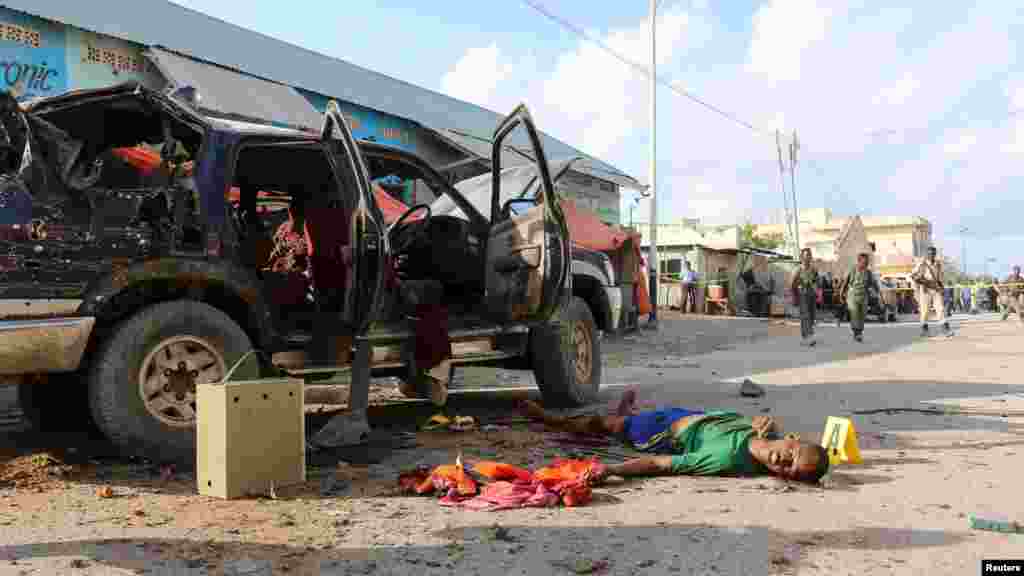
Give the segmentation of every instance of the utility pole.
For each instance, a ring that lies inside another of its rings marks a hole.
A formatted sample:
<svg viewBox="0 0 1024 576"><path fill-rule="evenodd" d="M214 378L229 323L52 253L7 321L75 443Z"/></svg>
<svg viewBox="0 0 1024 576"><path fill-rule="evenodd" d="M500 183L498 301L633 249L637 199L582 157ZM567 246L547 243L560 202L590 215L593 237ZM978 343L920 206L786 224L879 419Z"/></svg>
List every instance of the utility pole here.
<svg viewBox="0 0 1024 576"><path fill-rule="evenodd" d="M649 114L650 136L649 180L651 205L650 214L650 246L649 255L653 271L651 283L651 291L652 305L649 321L653 326L657 321L657 308L659 300L658 288L659 284L660 265L657 250L657 231L658 227L657 208L656 175L656 89L657 85L656 66L656 22L657 0L649 0L650 65L649 84Z"/></svg>
<svg viewBox="0 0 1024 576"><path fill-rule="evenodd" d="M801 248L799 231L800 219L795 186L795 173L797 161L797 155L799 148L799 143L796 132L794 129L793 138L790 147L790 166L792 202L794 223L794 232L796 247L797 257L799 257L800 248Z"/></svg>
<svg viewBox="0 0 1024 576"><path fill-rule="evenodd" d="M962 257L962 273L966 282L967 276L967 260L966 235L970 230L966 227L961 227L959 231L961 235Z"/></svg>
<svg viewBox="0 0 1024 576"><path fill-rule="evenodd" d="M790 218L789 202L785 187L785 167L781 145L781 136L779 130L776 130L776 139L779 167L779 182L784 204L784 212L785 236L784 241L790 249L794 249L795 243L793 233L792 222ZM794 253L794 257L798 257L798 249Z"/></svg>

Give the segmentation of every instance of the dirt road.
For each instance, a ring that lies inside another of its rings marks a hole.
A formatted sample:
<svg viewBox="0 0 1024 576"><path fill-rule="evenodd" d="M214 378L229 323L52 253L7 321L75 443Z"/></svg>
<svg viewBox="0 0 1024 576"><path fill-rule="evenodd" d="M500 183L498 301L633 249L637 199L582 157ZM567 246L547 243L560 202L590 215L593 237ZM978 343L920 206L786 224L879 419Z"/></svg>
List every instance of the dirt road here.
<svg viewBox="0 0 1024 576"><path fill-rule="evenodd" d="M174 471L110 459L92 445L71 452L52 449L60 442L9 431L0 442L6 449L0 474L0 574L271 574L411 574L795 574L978 574L981 558L1024 557L1024 537L970 530L969 516L1024 518L1018 483L1024 468L1024 412L1024 389L1018 376L1024 328L989 315L958 320L958 337L919 340L916 325L869 325L863 345L852 341L846 327L820 326L817 348L800 348L794 325L743 319L682 319L666 316L658 333L642 332L622 341L605 341L605 399L611 400L623 385L638 384L642 402L772 413L780 417L786 429L819 439L826 416L853 416L866 463L841 467L827 488L788 485L771 479L658 478L598 489L591 507L480 513L442 508L434 499L390 496L397 470L418 463L449 463L460 450L466 459L491 458L526 465L586 450L504 417L516 393L455 395L452 412L474 415L491 429L475 433L419 433L416 448L402 447L412 438L396 434L431 415L429 408L411 403L379 410L378 425L398 425L393 431L382 431L369 450L350 453L347 465L312 461L307 485L279 492L276 497L221 503L194 495L194 479ZM919 408L937 402L1007 413L1008 417L880 412L856 416L856 411ZM763 399L739 398L735 381L750 377L768 389ZM18 472L19 487L2 486L4 470ZM611 460L623 455L610 445L596 450ZM529 375L503 375L525 383Z"/></svg>

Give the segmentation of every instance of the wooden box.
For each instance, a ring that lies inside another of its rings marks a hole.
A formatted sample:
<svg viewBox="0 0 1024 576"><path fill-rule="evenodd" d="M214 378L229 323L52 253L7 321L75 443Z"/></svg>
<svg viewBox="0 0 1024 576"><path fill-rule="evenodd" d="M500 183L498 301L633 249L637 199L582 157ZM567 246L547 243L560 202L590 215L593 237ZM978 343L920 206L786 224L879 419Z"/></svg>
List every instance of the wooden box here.
<svg viewBox="0 0 1024 576"><path fill-rule="evenodd" d="M200 385L197 391L197 479L199 494L226 499L269 494L272 488L304 482L306 477L303 380L278 378Z"/></svg>

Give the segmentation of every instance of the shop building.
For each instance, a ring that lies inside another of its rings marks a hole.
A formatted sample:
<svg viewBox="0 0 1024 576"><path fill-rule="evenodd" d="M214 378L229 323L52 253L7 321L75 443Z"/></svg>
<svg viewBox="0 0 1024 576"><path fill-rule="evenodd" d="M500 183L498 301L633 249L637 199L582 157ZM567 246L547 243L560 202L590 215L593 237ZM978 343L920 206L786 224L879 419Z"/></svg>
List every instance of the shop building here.
<svg viewBox="0 0 1024 576"><path fill-rule="evenodd" d="M453 182L485 173L490 167L490 137L502 115L393 78L259 34L163 0L69 2L65 0L4 0L0 6L0 89L14 90L21 100L135 80L160 91L191 85L199 91L202 110L209 115L317 131L327 102L337 101L357 138L391 145L419 154ZM582 157L560 186L560 192L607 223L620 225L619 202L621 188L643 188L635 178L550 136L541 135L548 158ZM423 183L402 180L385 182L387 191L408 205L433 200ZM504 167L530 161L525 134L513 134L502 159Z"/></svg>

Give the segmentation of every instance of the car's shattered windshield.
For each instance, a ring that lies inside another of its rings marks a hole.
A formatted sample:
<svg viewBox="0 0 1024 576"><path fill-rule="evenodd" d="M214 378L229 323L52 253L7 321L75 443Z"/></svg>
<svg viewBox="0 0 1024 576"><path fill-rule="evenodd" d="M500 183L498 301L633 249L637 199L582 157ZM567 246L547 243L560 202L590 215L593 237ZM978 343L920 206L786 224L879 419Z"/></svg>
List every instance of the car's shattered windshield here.
<svg viewBox="0 0 1024 576"><path fill-rule="evenodd" d="M534 196L538 190L537 167L532 162L502 170L500 204L504 205L508 200ZM492 172L487 173L458 182L453 187L485 218L490 220L491 206ZM465 215L455 202L448 196L441 196L430 206L433 215L448 215L465 219ZM551 176L557 181L575 159L566 159L549 163Z"/></svg>

